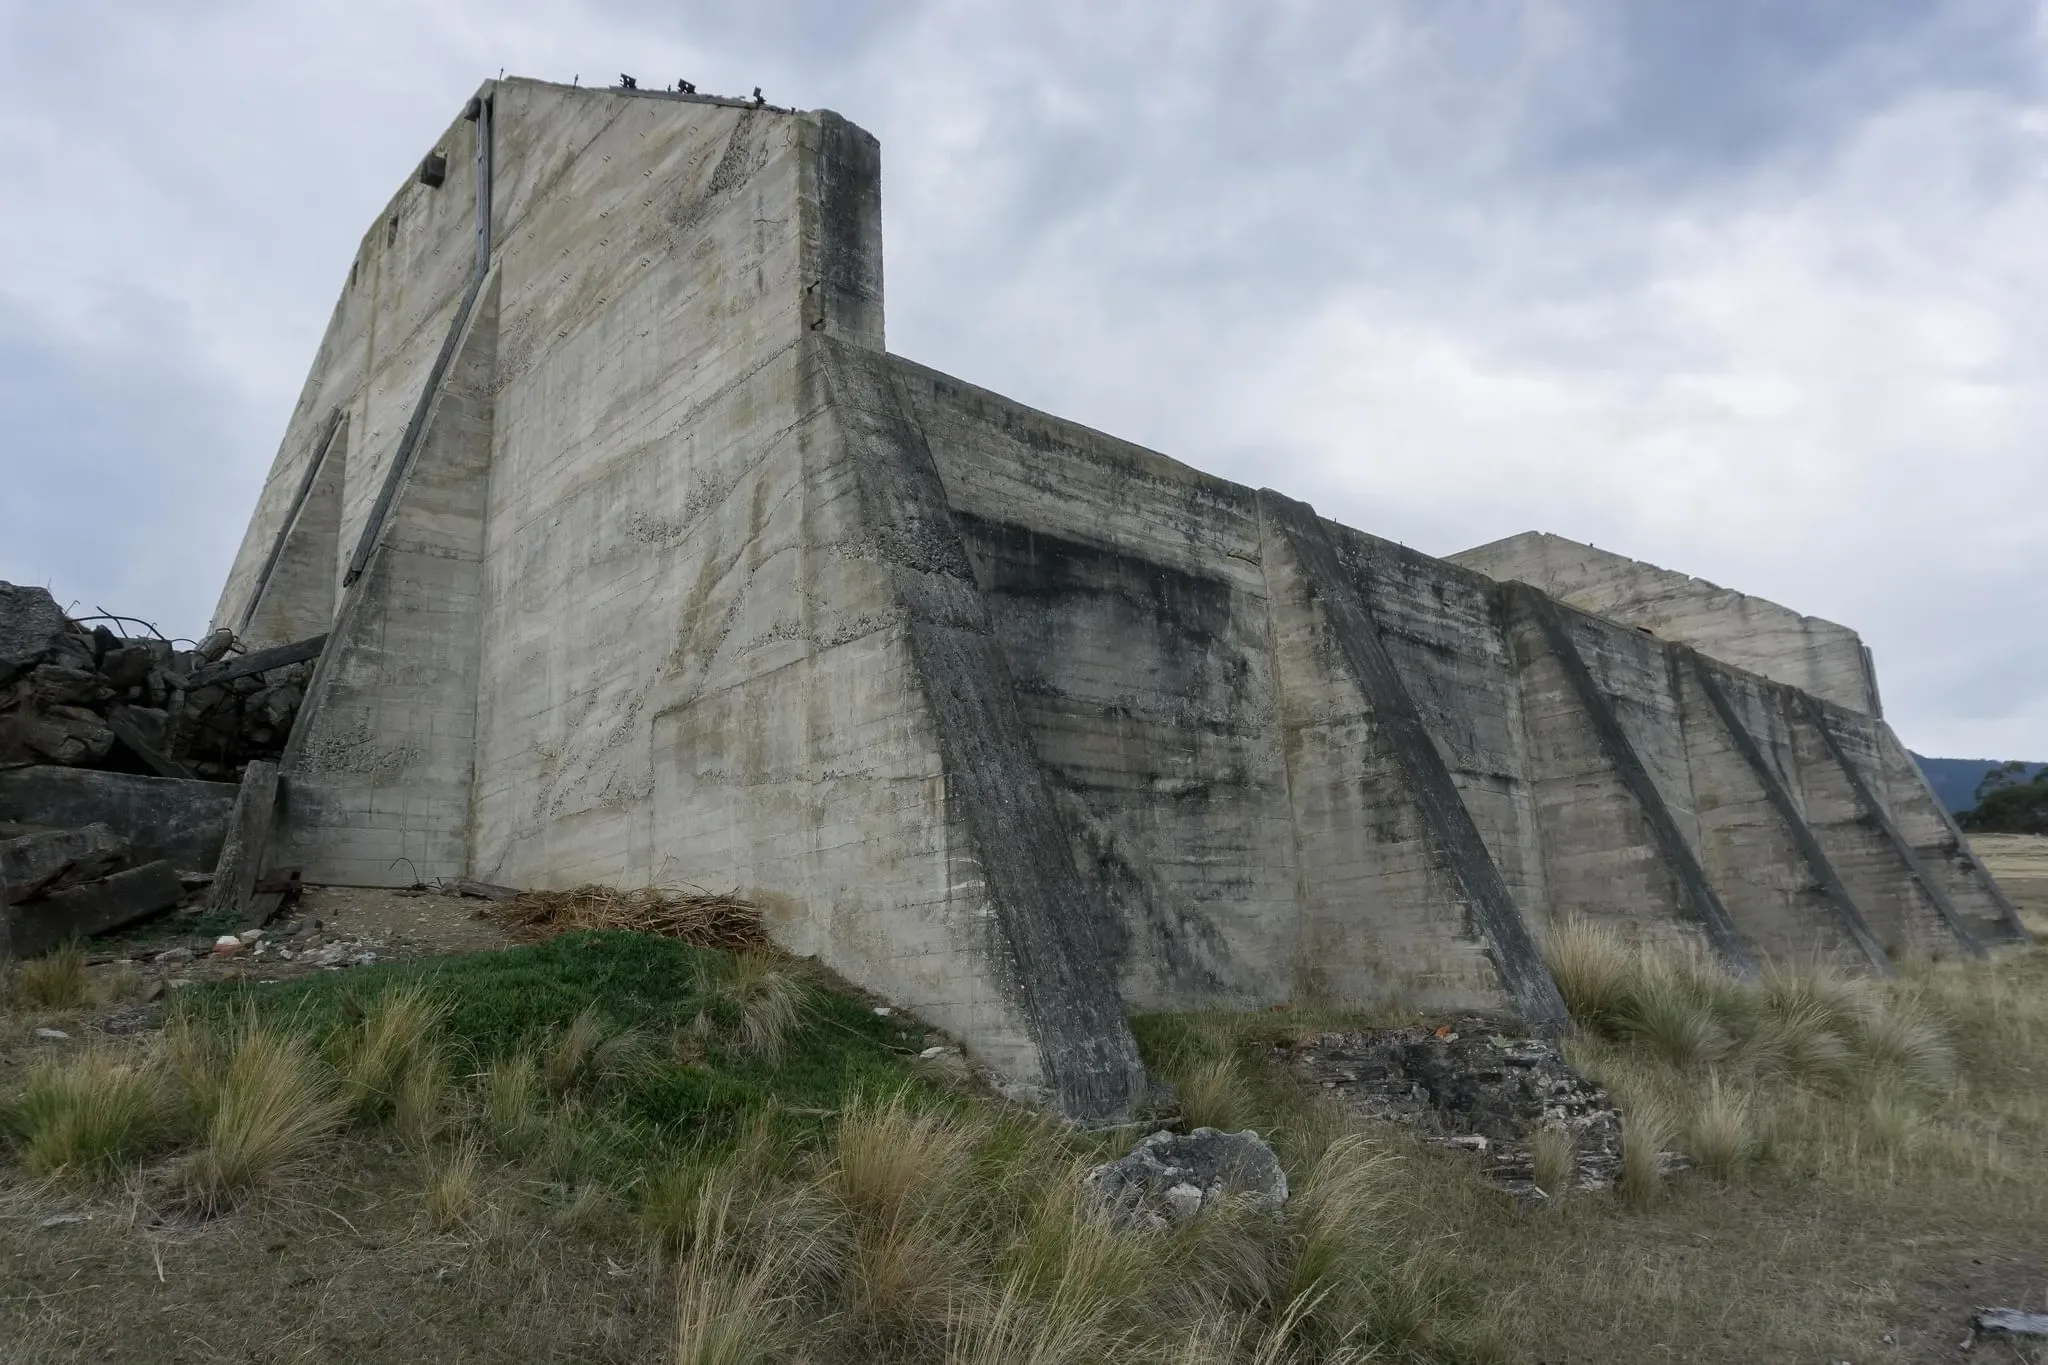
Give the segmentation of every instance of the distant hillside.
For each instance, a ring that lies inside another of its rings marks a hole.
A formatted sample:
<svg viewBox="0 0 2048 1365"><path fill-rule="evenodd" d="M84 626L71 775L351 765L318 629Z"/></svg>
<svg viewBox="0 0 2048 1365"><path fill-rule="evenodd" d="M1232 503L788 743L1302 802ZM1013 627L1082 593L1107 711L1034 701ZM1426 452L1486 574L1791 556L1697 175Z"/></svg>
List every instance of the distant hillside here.
<svg viewBox="0 0 2048 1365"><path fill-rule="evenodd" d="M1975 791L1984 774L1999 764L2000 760L1936 758L1922 756L1915 753L1914 757L1938 798L1952 814L1973 808L1975 804ZM2035 775L2048 765L2031 764L2029 775Z"/></svg>

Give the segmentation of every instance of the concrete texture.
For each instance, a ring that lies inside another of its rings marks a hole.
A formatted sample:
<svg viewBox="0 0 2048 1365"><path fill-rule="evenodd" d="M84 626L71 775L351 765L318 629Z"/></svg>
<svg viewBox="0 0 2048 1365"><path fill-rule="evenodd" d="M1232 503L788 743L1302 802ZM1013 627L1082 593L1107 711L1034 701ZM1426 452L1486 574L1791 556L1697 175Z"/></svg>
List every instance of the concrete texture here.
<svg viewBox="0 0 2048 1365"><path fill-rule="evenodd" d="M878 147L839 116L512 80L489 83L437 145L452 169L439 191L409 182L366 235L218 608L277 637L332 632L285 759L271 866L301 866L308 881L374 885L466 876L512 885L679 882L738 887L764 904L775 936L950 1030L1020 1086L1087 1120L1126 1114L1144 1090L1125 1010L1384 998L1513 1009L1544 1025L1562 1014L1536 945L1555 916L1593 913L1637 936L1700 944L1745 971L1760 957L1821 955L1882 970L1886 951L1969 951L2018 927L1884 727L1854 633L1630 562L1540 544L1483 558L1507 579L1577 563L1590 586L1536 591L1339 526L1279 494L1233 485L885 352Z"/></svg>

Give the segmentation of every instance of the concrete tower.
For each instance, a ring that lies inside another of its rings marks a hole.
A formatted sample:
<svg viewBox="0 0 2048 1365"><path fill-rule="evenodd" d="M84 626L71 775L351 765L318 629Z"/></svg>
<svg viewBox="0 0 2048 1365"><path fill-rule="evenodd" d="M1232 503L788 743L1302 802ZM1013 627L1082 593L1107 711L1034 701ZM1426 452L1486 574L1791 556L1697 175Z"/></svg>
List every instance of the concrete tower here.
<svg viewBox="0 0 2048 1365"><path fill-rule="evenodd" d="M523 885L688 883L741 889L764 904L777 939L916 1011L1078 1118L1123 1114L1144 1086L1125 1010L1383 997L1515 1008L1540 1024L1561 1012L1534 941L1558 913L1602 915L1642 936L1700 942L1745 968L1760 954L1828 955L1883 971L1887 948L1971 951L2022 932L1877 713L1874 679L1853 633L1819 622L1785 633L1723 609L1675 609L1644 564L1624 572L1551 537L1438 561L900 359L884 349L878 146L844 119L699 96L577 89L518 79L487 83L364 236L215 617L260 644L330 632L288 752L273 862L316 882L373 885L464 875Z"/></svg>

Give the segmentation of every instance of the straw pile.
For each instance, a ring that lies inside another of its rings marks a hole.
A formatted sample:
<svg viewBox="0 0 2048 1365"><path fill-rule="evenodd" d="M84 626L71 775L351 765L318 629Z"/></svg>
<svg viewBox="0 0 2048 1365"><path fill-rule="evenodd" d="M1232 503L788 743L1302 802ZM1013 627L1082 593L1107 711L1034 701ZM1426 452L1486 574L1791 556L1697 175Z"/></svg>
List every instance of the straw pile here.
<svg viewBox="0 0 2048 1365"><path fill-rule="evenodd" d="M622 930L673 938L700 947L731 951L758 946L764 942L759 908L735 893L718 894L672 887L650 887L627 891L595 884L564 890L530 890L505 903L492 905L486 913L503 924L515 939L534 942L569 930L594 929Z"/></svg>

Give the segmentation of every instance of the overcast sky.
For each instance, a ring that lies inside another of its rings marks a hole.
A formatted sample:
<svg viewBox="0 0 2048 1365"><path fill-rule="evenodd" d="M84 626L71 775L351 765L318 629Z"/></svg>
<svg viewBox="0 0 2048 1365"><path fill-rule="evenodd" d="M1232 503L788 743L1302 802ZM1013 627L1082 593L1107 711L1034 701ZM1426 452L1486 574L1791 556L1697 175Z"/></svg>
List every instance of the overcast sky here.
<svg viewBox="0 0 2048 1365"><path fill-rule="evenodd" d="M1590 541L1858 627L1875 650L1890 717L1910 746L1939 755L2048 758L2048 6L2040 0L1446 0L731 3L466 0L0 0L0 578L46 584L77 611L131 611L185 636L202 630L361 232L482 78L508 73L607 84L618 73L843 112L883 142L890 349L1231 478L1282 488L1349 524L1442 554L1532 528Z"/></svg>

